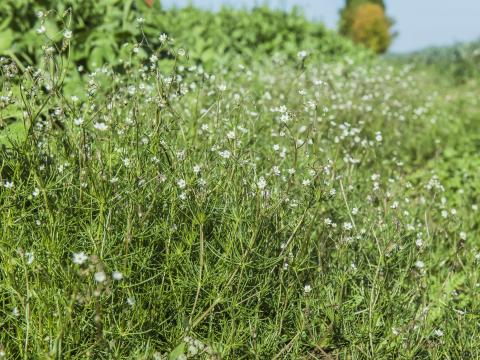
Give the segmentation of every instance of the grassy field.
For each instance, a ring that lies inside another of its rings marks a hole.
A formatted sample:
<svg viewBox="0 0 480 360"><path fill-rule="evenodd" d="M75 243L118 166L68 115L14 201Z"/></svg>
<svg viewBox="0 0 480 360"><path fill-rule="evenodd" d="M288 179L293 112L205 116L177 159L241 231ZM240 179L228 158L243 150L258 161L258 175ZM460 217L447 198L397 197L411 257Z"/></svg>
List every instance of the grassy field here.
<svg viewBox="0 0 480 360"><path fill-rule="evenodd" d="M368 56L360 49L328 59L316 49L293 48L296 55L268 54L249 56L242 54L204 66L200 57L189 58L189 48L159 32L152 47L146 35L139 43L124 46L128 61L92 69L85 67L72 76L75 36L61 29L59 42L37 33L42 62L22 69L11 56L0 59L0 229L0 358L12 359L292 359L472 359L480 357L479 237L480 165L480 108L477 82L446 81L436 68L416 67L413 60L392 61Z"/></svg>

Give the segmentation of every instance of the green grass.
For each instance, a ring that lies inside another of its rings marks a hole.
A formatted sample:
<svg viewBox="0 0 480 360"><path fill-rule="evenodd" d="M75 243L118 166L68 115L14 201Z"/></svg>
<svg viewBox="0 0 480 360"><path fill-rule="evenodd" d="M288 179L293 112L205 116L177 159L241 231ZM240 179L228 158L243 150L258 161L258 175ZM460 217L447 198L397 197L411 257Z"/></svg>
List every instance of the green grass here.
<svg viewBox="0 0 480 360"><path fill-rule="evenodd" d="M474 88L439 88L432 74L424 74L379 61L342 59L324 64L314 60L276 62L266 56L253 63L220 67L208 74L165 45L158 53L171 51L175 60L169 69L145 68L142 72L134 54L131 66L96 71L77 88L77 101L62 93L63 70L57 57L50 57L40 76L27 72L10 77L4 60L2 95L15 88L15 104L25 112L14 126L22 135L7 141L3 129L0 151L0 222L2 230L0 251L1 349L8 359L126 359L227 358L231 359L400 358L475 358L479 356L478 238L478 129L479 113ZM79 252L89 256L80 265Z"/></svg>

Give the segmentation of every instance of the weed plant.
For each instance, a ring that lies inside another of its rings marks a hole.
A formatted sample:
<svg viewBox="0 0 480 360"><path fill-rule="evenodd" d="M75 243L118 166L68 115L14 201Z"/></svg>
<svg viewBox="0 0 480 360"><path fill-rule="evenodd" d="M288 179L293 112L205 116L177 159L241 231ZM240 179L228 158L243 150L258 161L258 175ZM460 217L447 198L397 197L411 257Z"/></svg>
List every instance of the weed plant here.
<svg viewBox="0 0 480 360"><path fill-rule="evenodd" d="M75 34L64 28L62 42L44 39L42 64L22 70L10 58L1 58L0 121L6 122L12 114L20 114L14 131L4 124L0 154L0 279L1 324L0 331L0 356L10 359L169 359L458 358L478 358L478 312L478 167L455 184L443 185L461 170L439 171L452 127L452 108L408 67L391 66L380 61L358 62L348 57L332 63L319 63L306 51L300 51L296 63L269 56L255 63L233 63L210 72L188 60L188 52L164 34L158 34L159 47L150 47L147 39L126 46L131 58L114 67L105 65L92 72L78 68L83 80L72 96L63 91ZM161 62L165 53L174 61Z"/></svg>

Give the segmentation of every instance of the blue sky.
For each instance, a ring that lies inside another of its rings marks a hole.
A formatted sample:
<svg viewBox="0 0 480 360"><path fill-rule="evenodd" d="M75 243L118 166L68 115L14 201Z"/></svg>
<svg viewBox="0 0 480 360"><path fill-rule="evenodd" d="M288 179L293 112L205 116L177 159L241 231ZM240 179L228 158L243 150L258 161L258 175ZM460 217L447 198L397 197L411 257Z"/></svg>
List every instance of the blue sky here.
<svg viewBox="0 0 480 360"><path fill-rule="evenodd" d="M399 34L392 46L391 50L395 52L405 52L415 50L434 45L446 45L461 41L470 41L480 38L480 0L386 0L388 14L396 20L395 28ZM174 5L180 7L191 3L195 5L214 10L219 8L223 4L237 6L253 6L266 3L271 6L286 10L295 5L302 7L307 17L324 22L328 27L335 28L338 20L338 9L343 6L345 0L219 0L161 0L163 5L169 6Z"/></svg>

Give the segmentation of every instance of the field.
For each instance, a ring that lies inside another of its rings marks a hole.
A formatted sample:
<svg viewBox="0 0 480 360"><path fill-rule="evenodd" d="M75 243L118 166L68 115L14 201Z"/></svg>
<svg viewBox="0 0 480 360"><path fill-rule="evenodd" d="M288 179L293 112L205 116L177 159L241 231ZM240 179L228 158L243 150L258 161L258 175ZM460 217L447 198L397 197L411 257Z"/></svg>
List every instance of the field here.
<svg viewBox="0 0 480 360"><path fill-rule="evenodd" d="M76 13L61 2L51 2L52 12L8 1L3 5L12 15L0 31L0 126L0 359L470 359L479 358L480 162L479 44L471 44L466 62L440 61L428 52L399 58L379 58L296 13L285 14L262 8L249 12L229 9L213 15L193 8L156 12L137 1L123 7L110 0L107 9L93 2ZM14 22L34 8L28 23Z"/></svg>

